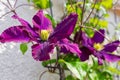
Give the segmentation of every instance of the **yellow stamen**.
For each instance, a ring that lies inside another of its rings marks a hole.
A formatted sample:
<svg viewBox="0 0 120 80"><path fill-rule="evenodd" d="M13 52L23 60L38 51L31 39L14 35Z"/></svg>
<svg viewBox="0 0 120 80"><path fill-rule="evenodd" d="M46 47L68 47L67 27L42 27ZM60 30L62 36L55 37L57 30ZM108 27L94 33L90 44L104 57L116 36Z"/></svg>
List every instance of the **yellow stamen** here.
<svg viewBox="0 0 120 80"><path fill-rule="evenodd" d="M103 49L103 45L99 44L100 43L95 43L94 46L95 49L99 51Z"/></svg>
<svg viewBox="0 0 120 80"><path fill-rule="evenodd" d="M43 40L47 40L49 36L49 31L47 30L41 30L40 35L41 39Z"/></svg>

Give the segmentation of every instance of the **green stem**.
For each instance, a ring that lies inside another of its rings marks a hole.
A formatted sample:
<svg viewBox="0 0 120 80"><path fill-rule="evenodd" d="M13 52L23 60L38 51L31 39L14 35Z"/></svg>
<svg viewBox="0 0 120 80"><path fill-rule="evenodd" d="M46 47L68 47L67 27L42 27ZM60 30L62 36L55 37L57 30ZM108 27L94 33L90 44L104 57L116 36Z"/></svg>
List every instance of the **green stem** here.
<svg viewBox="0 0 120 80"><path fill-rule="evenodd" d="M52 4L51 0L49 0L50 9L50 13L53 18L53 12L51 2Z"/></svg>
<svg viewBox="0 0 120 80"><path fill-rule="evenodd" d="M84 18L85 6L86 0L84 0L82 9L81 20L81 25L83 25L83 18Z"/></svg>
<svg viewBox="0 0 120 80"><path fill-rule="evenodd" d="M58 61L60 58L60 51L58 47L57 48L57 59L58 67L57 65L59 72L60 80L65 80L65 75L64 70L60 64L59 65Z"/></svg>
<svg viewBox="0 0 120 80"><path fill-rule="evenodd" d="M95 6L97 2L97 0L95 0L95 1L94 5L90 13L83 24L85 24L88 20L93 12L95 8Z"/></svg>

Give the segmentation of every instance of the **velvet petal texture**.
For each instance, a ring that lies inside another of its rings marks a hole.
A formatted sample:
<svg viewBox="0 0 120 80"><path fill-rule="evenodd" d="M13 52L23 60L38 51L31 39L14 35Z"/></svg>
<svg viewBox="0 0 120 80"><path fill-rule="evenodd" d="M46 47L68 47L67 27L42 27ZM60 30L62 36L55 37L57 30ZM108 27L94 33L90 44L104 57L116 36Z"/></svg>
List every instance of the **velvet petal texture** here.
<svg viewBox="0 0 120 80"><path fill-rule="evenodd" d="M15 19L17 19L21 24L22 27L23 25L22 29L25 30L34 41L37 41L37 38L39 38L39 34L37 34L37 33L29 23L25 20L21 18L17 15L16 15L11 16Z"/></svg>
<svg viewBox="0 0 120 80"><path fill-rule="evenodd" d="M30 37L28 33L29 32L27 32L21 28L25 27L23 26L15 26L11 27L5 30L0 36L0 42L4 43L7 42L13 42L11 41L16 42L26 42L30 41L31 38Z"/></svg>
<svg viewBox="0 0 120 80"><path fill-rule="evenodd" d="M53 31L52 24L50 20L46 17L45 16L43 13L43 10L39 10L35 16L34 14L33 21L32 19L33 25L35 30L46 30Z"/></svg>
<svg viewBox="0 0 120 80"><path fill-rule="evenodd" d="M68 38L72 33L75 27L77 20L77 16L78 18L77 14L70 14L69 16L65 18L62 22L60 22L54 30L54 32L50 35L49 39L52 43L54 41L55 42L65 38Z"/></svg>
<svg viewBox="0 0 120 80"><path fill-rule="evenodd" d="M116 50L120 43L120 41L116 40L117 41L114 41L106 45L104 45L104 49L103 50L107 52L112 52Z"/></svg>
<svg viewBox="0 0 120 80"><path fill-rule="evenodd" d="M105 31L103 29L99 29L101 30L95 32L93 38L91 39L95 42L93 43L102 43L104 40L105 35Z"/></svg>
<svg viewBox="0 0 120 80"><path fill-rule="evenodd" d="M83 61L84 61L88 60L90 55L93 53L89 48L84 46L85 47L82 47L80 48L81 52L80 60Z"/></svg>
<svg viewBox="0 0 120 80"><path fill-rule="evenodd" d="M49 53L52 52L53 48L54 50L54 45L53 45L48 42L47 42L40 44L36 44L32 46L32 55L34 59L40 61L49 60L50 58Z"/></svg>
<svg viewBox="0 0 120 80"><path fill-rule="evenodd" d="M71 43L68 39L64 39L62 40L58 43L61 49L61 52L68 53L75 53L79 58L81 54L81 50L80 52L78 45L74 43Z"/></svg>
<svg viewBox="0 0 120 80"><path fill-rule="evenodd" d="M106 61L111 62L119 61L120 60L120 56L114 54L110 54L106 52L102 52L103 55Z"/></svg>
<svg viewBox="0 0 120 80"><path fill-rule="evenodd" d="M75 39L75 43L76 41L79 45L81 52L81 53L80 57L81 61L85 61L89 59L89 57L94 51L94 49L92 47L92 42L90 38L88 38L86 34L84 33L86 32L81 31L79 33L78 31L74 38Z"/></svg>

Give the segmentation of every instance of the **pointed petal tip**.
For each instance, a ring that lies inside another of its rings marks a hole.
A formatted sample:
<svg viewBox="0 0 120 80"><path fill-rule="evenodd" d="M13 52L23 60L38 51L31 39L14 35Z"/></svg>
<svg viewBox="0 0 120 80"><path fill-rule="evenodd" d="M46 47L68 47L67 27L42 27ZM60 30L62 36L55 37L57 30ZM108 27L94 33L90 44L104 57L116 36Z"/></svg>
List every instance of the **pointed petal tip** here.
<svg viewBox="0 0 120 80"><path fill-rule="evenodd" d="M78 17L79 16L75 13L71 13L68 17L73 17L75 20L76 21Z"/></svg>
<svg viewBox="0 0 120 80"><path fill-rule="evenodd" d="M105 30L104 29L100 29L100 30L95 32L93 37L92 40L96 43L102 43L104 40Z"/></svg>
<svg viewBox="0 0 120 80"><path fill-rule="evenodd" d="M52 31L53 30L52 26L52 22L48 19L50 18L48 18L44 15L43 10L39 10L33 17L32 20L34 28L34 29L38 30L37 29L41 30L45 29L43 30L48 30Z"/></svg>
<svg viewBox="0 0 120 80"><path fill-rule="evenodd" d="M15 14L12 16L10 16L14 19L17 19L19 17Z"/></svg>
<svg viewBox="0 0 120 80"><path fill-rule="evenodd" d="M115 40L117 41L114 41L105 45L104 44L104 49L102 50L109 52L114 52L118 47L120 43L120 41L119 40Z"/></svg>
<svg viewBox="0 0 120 80"><path fill-rule="evenodd" d="M52 41L56 42L57 41L61 40L65 38L68 38L72 33L74 29L77 22L78 16L77 14L73 13L72 13L66 17L58 24L57 23L57 27L53 30L55 31L50 35L49 40Z"/></svg>
<svg viewBox="0 0 120 80"><path fill-rule="evenodd" d="M71 13L70 15L78 17L79 16L75 13Z"/></svg>
<svg viewBox="0 0 120 80"><path fill-rule="evenodd" d="M13 26L3 31L0 35L0 41L1 43L10 42L27 42L31 39L29 35L27 34L29 33L24 31L20 28L23 26Z"/></svg>

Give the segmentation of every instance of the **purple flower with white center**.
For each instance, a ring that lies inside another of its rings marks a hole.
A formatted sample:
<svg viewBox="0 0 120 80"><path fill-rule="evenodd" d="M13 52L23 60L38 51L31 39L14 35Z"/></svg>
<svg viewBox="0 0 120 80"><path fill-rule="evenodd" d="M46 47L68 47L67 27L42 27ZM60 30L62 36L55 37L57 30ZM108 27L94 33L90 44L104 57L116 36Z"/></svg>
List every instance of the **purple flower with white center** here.
<svg viewBox="0 0 120 80"><path fill-rule="evenodd" d="M93 37L94 38L89 38L85 33L81 31L81 32L76 34L75 39L75 40L78 39L80 44L78 45L81 45L80 49L82 52L81 56L80 57L82 61L84 61L90 58L88 57L91 55L93 55L98 58L99 65L100 64L104 63L103 62L103 60L105 60L109 62L119 61L120 60L120 56L112 54L111 53L115 51L119 45L120 43L120 41L117 40L109 43L105 45L102 45L103 41L104 41L105 31L101 29L98 31L96 31ZM78 36L79 34L79 38Z"/></svg>
<svg viewBox="0 0 120 80"><path fill-rule="evenodd" d="M13 18L18 19L20 21L21 25L15 26L13 26L3 31L1 35L0 36L0 42L4 43L7 42L33 42L36 44L33 44L32 49L32 55L34 59L38 61L42 61L50 59L50 54L53 50L55 46L56 46L60 47L61 51L65 52L64 50L67 50L67 52L70 52L75 53L80 57L81 52L78 47L77 44L71 43L67 38L71 35L73 31L78 18L77 14L73 13L72 13L67 17L60 23L57 26L54 30L53 30L51 21L47 18L44 15L42 10L41 10L37 12L37 13L33 18L33 27L26 21L21 18L20 18L16 15L13 16ZM63 50L61 49L65 49Z"/></svg>

